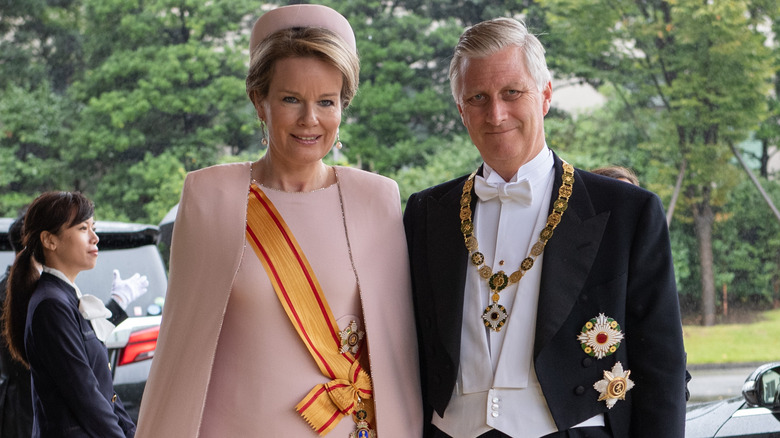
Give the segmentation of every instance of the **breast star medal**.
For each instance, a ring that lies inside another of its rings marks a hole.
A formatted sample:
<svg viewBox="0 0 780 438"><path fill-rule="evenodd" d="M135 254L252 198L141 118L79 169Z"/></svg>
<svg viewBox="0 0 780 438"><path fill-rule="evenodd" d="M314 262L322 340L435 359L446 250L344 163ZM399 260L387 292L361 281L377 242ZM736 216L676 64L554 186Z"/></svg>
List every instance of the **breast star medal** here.
<svg viewBox="0 0 780 438"><path fill-rule="evenodd" d="M519 282L527 271L532 268L536 259L543 251L568 206L568 201L572 193L572 186L574 182L574 167L564 161L563 165L562 184L558 192L558 197L554 203L552 212L548 216L546 225L541 232L538 240L532 247L529 256L524 259L516 271L508 275L502 270L494 273L492 267L486 265L484 255L478 251L478 242L474 232L471 206L471 196L476 170L471 174L464 184L460 204L461 230L466 248L470 254L470 261L477 269L481 278L486 280L490 289L490 295L491 304L484 309L482 318L486 327L496 332L500 331L506 323L508 318L507 309L499 303L500 293L508 286Z"/></svg>
<svg viewBox="0 0 780 438"><path fill-rule="evenodd" d="M584 352L590 356L599 359L612 354L617 350L624 336L617 321L600 313L597 317L590 320L584 325L580 334L578 335L577 340L581 342L581 346Z"/></svg>
<svg viewBox="0 0 780 438"><path fill-rule="evenodd" d="M364 336L364 332L358 329L357 322L353 320L345 329L341 330L339 334L340 336L341 346L340 351L342 354L348 352L355 356L360 346L360 344Z"/></svg>
<svg viewBox="0 0 780 438"><path fill-rule="evenodd" d="M617 362L610 371L605 370L603 379L596 382L593 386L600 394L598 401L604 400L609 410L615 405L618 400L624 400L627 392L634 387L634 382L629 379L630 370L624 370L621 363Z"/></svg>

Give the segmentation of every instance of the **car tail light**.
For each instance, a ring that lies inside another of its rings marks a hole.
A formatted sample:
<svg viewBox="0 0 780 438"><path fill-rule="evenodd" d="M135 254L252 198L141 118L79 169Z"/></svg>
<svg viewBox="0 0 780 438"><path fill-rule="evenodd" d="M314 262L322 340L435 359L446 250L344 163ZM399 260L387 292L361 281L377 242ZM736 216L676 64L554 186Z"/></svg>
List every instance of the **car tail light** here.
<svg viewBox="0 0 780 438"><path fill-rule="evenodd" d="M149 328L137 331L132 333L129 338L128 344L122 349L118 363L118 366L144 361L152 358L155 350L159 333L159 326Z"/></svg>

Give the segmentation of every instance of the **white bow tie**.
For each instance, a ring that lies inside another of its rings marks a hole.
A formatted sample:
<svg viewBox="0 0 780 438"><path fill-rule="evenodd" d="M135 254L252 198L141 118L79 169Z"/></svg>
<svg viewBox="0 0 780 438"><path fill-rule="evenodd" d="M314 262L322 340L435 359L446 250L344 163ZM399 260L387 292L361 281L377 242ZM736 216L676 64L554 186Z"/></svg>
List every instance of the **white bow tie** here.
<svg viewBox="0 0 780 438"><path fill-rule="evenodd" d="M531 183L526 179L518 182L493 184L489 183L482 176L475 176L474 189L476 194L480 200L485 201L498 197L502 203L516 202L521 205L527 206L531 205L532 199Z"/></svg>
<svg viewBox="0 0 780 438"><path fill-rule="evenodd" d="M103 342L106 340L115 327L113 324L106 319L112 316L111 311L107 309L102 301L93 295L82 295L79 301L79 311L85 319L89 320L95 332L97 338Z"/></svg>

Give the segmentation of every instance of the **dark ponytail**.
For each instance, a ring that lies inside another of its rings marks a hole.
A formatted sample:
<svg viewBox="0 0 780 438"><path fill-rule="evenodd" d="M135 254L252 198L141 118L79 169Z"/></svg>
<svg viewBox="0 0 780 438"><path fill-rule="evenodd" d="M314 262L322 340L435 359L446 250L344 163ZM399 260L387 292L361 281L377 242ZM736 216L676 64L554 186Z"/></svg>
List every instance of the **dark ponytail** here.
<svg viewBox="0 0 780 438"><path fill-rule="evenodd" d="M36 263L45 264L44 248L41 239L41 233L45 231L55 235L61 230L85 221L94 215L94 204L81 194L76 192L47 192L35 199L26 212L22 232L22 242L24 246L17 255L11 269L7 285L7 295L3 309L4 329L2 334L13 358L28 367L24 342L24 333L28 306L40 276Z"/></svg>
<svg viewBox="0 0 780 438"><path fill-rule="evenodd" d="M3 317L5 321L3 335L13 358L28 367L24 345L24 332L28 303L39 278L39 274L33 259L32 252L26 247L16 256L7 284L7 294L3 310Z"/></svg>

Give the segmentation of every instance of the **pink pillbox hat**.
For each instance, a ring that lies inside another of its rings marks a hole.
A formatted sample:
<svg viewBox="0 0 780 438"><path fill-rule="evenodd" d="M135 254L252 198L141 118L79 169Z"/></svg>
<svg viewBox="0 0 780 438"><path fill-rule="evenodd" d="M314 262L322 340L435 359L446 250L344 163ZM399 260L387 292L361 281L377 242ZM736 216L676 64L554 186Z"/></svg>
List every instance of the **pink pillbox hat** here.
<svg viewBox="0 0 780 438"><path fill-rule="evenodd" d="M267 37L278 30L299 27L317 27L329 29L341 37L355 54L357 53L355 36L351 27L346 18L336 11L323 5L305 4L300 4L281 7L268 11L257 20L253 27L250 42L250 54L257 45Z"/></svg>

